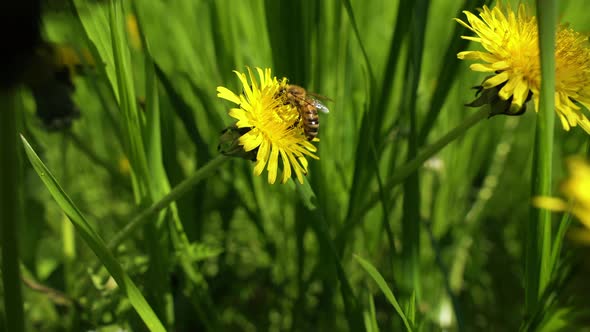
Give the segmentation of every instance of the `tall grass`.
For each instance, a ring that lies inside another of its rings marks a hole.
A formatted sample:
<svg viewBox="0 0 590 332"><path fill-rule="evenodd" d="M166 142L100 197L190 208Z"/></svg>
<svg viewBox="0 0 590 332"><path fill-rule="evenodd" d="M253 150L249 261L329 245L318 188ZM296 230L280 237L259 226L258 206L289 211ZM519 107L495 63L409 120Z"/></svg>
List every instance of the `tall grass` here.
<svg viewBox="0 0 590 332"><path fill-rule="evenodd" d="M19 228L22 217L22 183L21 160L17 146L17 131L19 126L20 112L22 111L20 94L15 88L7 91L0 91L0 100L2 107L0 118L0 143L0 161L3 173L0 180L0 231L2 247L2 282L4 289L5 327L10 330L17 331L24 331L23 298L21 288L19 264Z"/></svg>
<svg viewBox="0 0 590 332"><path fill-rule="evenodd" d="M557 5L555 1L537 1L537 10L539 14L539 25L542 81L541 90L540 113L537 122L535 141L535 150L533 160L533 170L532 195L550 196L552 188L552 173L554 134L554 120L555 116L553 110L555 106L554 94L555 86L555 27L557 23ZM532 209L531 218L529 225L529 244L527 262L527 308L539 306L539 299L545 290L550 280L553 268L551 260L552 233L551 216L550 211Z"/></svg>
<svg viewBox="0 0 590 332"><path fill-rule="evenodd" d="M451 20L465 10L473 11L490 1L362 1L344 0L260 1L144 1L74 2L70 11L45 13L46 38L91 51L97 64L75 79L75 100L82 110L82 117L65 133L46 132L37 125L32 97L24 95L24 146L31 163L23 165L24 221L19 234L22 266L28 279L45 288L26 288L23 301L4 289L8 303L25 303L24 317L30 329L74 331L117 328L189 331L416 330L532 330L559 326L575 327L585 301L574 306L568 297L577 291L568 288L570 261L562 259L561 251L575 252L565 240L569 218L553 234L549 212L530 209L530 196L550 193L562 171L561 156L583 151L587 136L580 130L553 133L551 84L543 87L542 111L516 118L497 116L487 119L488 109L475 110L464 107L483 78L455 58L457 52L471 47L459 36L471 33ZM320 115L319 161L311 161L305 184L268 185L265 176L253 176L251 161L219 156L217 149L221 130L232 124L228 103L215 97L219 84L240 92L233 70L244 71L246 67L271 67L274 74L331 99L329 115ZM540 14L543 60L551 59L551 29L559 8ZM550 77L551 64L543 63L544 76ZM70 302L56 300L55 294L63 294ZM65 311L70 320L59 319Z"/></svg>

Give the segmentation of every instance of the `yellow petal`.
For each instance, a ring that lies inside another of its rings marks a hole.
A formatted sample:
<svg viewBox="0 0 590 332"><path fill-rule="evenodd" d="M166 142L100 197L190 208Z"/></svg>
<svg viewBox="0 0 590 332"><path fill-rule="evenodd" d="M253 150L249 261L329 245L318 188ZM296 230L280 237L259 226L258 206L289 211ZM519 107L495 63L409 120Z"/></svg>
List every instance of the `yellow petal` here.
<svg viewBox="0 0 590 332"><path fill-rule="evenodd" d="M491 88L499 85L505 82L509 79L510 75L506 72L502 72L485 80L482 85L485 89ZM505 100L507 99L509 98L505 98Z"/></svg>
<svg viewBox="0 0 590 332"><path fill-rule="evenodd" d="M488 64L484 64L476 63L477 64L472 64L470 65L470 69L477 72L495 72L495 70L492 66Z"/></svg>
<svg viewBox="0 0 590 332"><path fill-rule="evenodd" d="M513 95L515 88L519 83L520 80L517 78L510 78L503 87L502 87L498 93L499 97L504 100L508 100ZM513 99L513 104L515 103ZM519 105L517 106L523 106L521 105L523 104ZM484 86L485 88L485 83Z"/></svg>
<svg viewBox="0 0 590 332"><path fill-rule="evenodd" d="M266 163L268 159L269 144L265 141L264 140L262 144L261 144L257 154L257 158L256 163L254 169L254 174L257 176L261 175L263 170L264 170Z"/></svg>
<svg viewBox="0 0 590 332"><path fill-rule="evenodd" d="M228 113L230 116L238 120L240 120L247 121L248 119L247 113L242 109L234 108L232 108Z"/></svg>
<svg viewBox="0 0 590 332"><path fill-rule="evenodd" d="M281 149L280 152L281 157L283 165L283 174L282 178L281 183L286 183L291 176L291 166L287 156L283 149Z"/></svg>
<svg viewBox="0 0 590 332"><path fill-rule="evenodd" d="M247 133L240 137L240 143L244 148L245 151L250 151L262 145L264 145L265 139L264 141L264 136L260 131L256 129L252 129Z"/></svg>
<svg viewBox="0 0 590 332"><path fill-rule="evenodd" d="M528 83L527 83L523 80L519 78L519 80L514 89L513 96L514 96L513 101L512 103L521 106L524 104L529 92Z"/></svg>
<svg viewBox="0 0 590 332"><path fill-rule="evenodd" d="M271 149L270 157L269 159L267 168L268 172L268 181L271 185L275 183L278 171L278 159L279 149L277 146L273 145Z"/></svg>
<svg viewBox="0 0 590 332"><path fill-rule="evenodd" d="M245 74L235 71L234 71L238 77L242 84L243 89L245 94L245 98L248 100L252 100L253 99L253 95L252 90L249 83L248 82ZM243 101L243 96L242 99Z"/></svg>
<svg viewBox="0 0 590 332"><path fill-rule="evenodd" d="M546 196L540 197L541 196L537 197L533 197L532 204L537 207L546 209L554 211L565 211L569 208L568 207L567 203L560 199L551 197L544 197Z"/></svg>
<svg viewBox="0 0 590 332"><path fill-rule="evenodd" d="M301 167L293 154L288 154L289 159L295 173L299 182L302 184L303 184L303 179Z"/></svg>
<svg viewBox="0 0 590 332"><path fill-rule="evenodd" d="M225 99L239 105L240 103L240 99L234 92L224 87L220 86L218 87L217 88L217 93L218 91L217 97Z"/></svg>

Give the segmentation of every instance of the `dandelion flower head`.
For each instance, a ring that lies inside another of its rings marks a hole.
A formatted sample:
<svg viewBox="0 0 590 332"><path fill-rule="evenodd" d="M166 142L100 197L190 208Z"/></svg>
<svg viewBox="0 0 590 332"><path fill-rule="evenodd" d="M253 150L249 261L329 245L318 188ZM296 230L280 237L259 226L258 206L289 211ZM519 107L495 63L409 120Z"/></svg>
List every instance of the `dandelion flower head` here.
<svg viewBox="0 0 590 332"><path fill-rule="evenodd" d="M458 58L464 60L476 60L481 61L470 66L473 71L491 73L482 84L483 89L498 89L498 97L505 101L510 101L510 110L521 110L528 99L532 97L536 110L538 110L541 75L540 66L539 38L536 17L529 14L527 6L521 3L516 14L509 5L503 7L501 3L492 9L485 6L480 10L479 17L468 11L464 11L468 22L456 18L457 22L473 32L477 36L463 36L462 38L479 43L486 51L466 51L458 53ZM588 107L590 103L590 50L588 46L588 38L564 25L560 25L557 30L555 56L556 73L555 110L565 131L578 125L590 134L590 123L581 106Z"/></svg>
<svg viewBox="0 0 590 332"><path fill-rule="evenodd" d="M293 170L299 182L303 184L303 176L307 174L308 164L307 157L319 159L315 153L317 149L311 142L306 139L298 111L291 103L287 102L287 96L285 92L288 86L286 78L281 79L271 76L271 69L256 68L257 78L249 67L247 75L234 70L241 83L243 91L239 95L226 88L221 86L217 88L218 96L234 103L239 106L230 110L229 115L237 120L236 125L238 129L246 129L244 134L239 137L239 143L246 152L253 152L257 155L253 174L260 176L266 166L268 173L268 182L272 184L276 182L279 165L282 165L281 183L286 183L291 176Z"/></svg>

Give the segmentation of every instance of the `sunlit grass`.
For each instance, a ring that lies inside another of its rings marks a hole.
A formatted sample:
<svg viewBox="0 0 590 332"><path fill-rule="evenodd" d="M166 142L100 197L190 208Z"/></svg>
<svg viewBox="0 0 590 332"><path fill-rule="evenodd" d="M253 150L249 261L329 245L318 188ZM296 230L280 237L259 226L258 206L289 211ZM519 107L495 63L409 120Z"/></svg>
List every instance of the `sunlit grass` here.
<svg viewBox="0 0 590 332"><path fill-rule="evenodd" d="M23 90L23 136L28 143L21 182L24 209L19 227L20 254L11 264L21 263L24 277L24 320L30 330L108 330L114 328L190 331L441 330L455 331L537 329L563 325L575 329L588 303L575 297L582 273L572 273L570 267L581 255L563 237L569 224L531 207L531 196L550 193L563 174L563 156L585 153L589 135L579 128L554 131L550 120L530 109L520 117L495 116L488 119L489 107L478 110L463 106L475 99L475 90L486 74L471 72L456 53L482 48L459 37L473 34L453 20L489 1L260 1L141 1L130 2L73 1L74 10L45 13L45 38L91 53L96 61L73 80L76 88L72 98L82 113L69 130L49 132L41 128L32 96ZM231 71L269 67L276 76L328 98L329 114L320 114L319 142L313 142L320 160L310 160L302 186L294 177L282 184L279 170L274 186L252 172L256 162L223 156L217 151L222 131L236 122L227 112L233 105L216 97L218 85L240 94L244 88ZM571 18L577 31L584 31L576 1L563 5L559 17ZM18 294L3 293L18 302Z"/></svg>

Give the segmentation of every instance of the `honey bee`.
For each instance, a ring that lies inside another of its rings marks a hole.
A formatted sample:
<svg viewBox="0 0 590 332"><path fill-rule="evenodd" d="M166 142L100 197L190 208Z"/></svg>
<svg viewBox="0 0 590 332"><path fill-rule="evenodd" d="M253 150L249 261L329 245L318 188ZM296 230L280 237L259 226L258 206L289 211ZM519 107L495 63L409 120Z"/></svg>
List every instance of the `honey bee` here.
<svg viewBox="0 0 590 332"><path fill-rule="evenodd" d="M319 129L319 121L318 110L324 113L329 113L329 109L317 99L320 98L327 99L327 98L307 92L304 88L296 85L289 85L285 91L287 99L287 103L295 107L299 113L299 117L302 122L305 135L308 141L311 141L317 137Z"/></svg>

